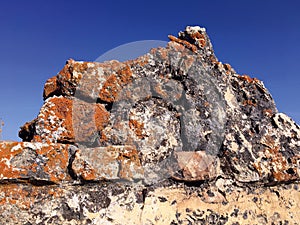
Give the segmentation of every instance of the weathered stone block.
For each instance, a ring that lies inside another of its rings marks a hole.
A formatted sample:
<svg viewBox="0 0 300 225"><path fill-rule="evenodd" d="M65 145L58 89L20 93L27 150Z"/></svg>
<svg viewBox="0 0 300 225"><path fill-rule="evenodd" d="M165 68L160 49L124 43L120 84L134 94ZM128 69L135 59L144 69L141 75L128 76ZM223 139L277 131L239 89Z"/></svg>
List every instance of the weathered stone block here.
<svg viewBox="0 0 300 225"><path fill-rule="evenodd" d="M22 142L0 142L0 182L26 182L41 183L45 182L54 183L58 183L71 181L71 178L68 172L69 158L70 154L69 153L71 146L62 144L47 144L35 142L36 143Z"/></svg>

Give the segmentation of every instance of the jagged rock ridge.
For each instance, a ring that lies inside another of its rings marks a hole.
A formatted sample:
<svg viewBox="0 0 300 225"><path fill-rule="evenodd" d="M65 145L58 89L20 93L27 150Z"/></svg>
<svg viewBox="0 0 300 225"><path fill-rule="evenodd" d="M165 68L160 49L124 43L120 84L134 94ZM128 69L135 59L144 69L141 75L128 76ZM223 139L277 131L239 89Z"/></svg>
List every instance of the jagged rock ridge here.
<svg viewBox="0 0 300 225"><path fill-rule="evenodd" d="M44 89L44 104L36 118L22 127L19 134L25 143L1 142L0 146L2 193L0 209L3 222L14 224L219 224L284 224L286 220L297 225L300 195L298 190L300 146L300 127L286 115L278 112L271 95L260 80L237 74L229 64L222 64L215 56L209 39L204 28L188 27L177 37L169 35L170 41L165 48L152 49L149 53L134 60L124 62L112 61L101 63L69 60L60 72L46 82ZM280 202L279 207L271 201ZM23 200L15 197L19 195L23 196ZM270 206L275 210L269 211Z"/></svg>

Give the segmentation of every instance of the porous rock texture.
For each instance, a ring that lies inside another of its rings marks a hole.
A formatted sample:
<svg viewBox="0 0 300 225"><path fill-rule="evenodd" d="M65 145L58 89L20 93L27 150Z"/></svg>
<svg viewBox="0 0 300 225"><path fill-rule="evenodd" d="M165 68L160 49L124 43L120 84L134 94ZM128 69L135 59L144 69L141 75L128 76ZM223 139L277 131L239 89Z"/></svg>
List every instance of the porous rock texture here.
<svg viewBox="0 0 300 225"><path fill-rule="evenodd" d="M300 171L300 128L292 119L277 110L271 95L260 80L236 73L230 65L219 62L214 54L211 43L203 27L188 27L176 37L170 34L168 46L154 49L137 59L124 62L112 61L100 63L69 60L61 71L46 82L44 89L44 104L36 118L22 127L19 133L24 142L0 142L0 224L135 224L139 225L164 224L300 224L300 193L299 189Z"/></svg>

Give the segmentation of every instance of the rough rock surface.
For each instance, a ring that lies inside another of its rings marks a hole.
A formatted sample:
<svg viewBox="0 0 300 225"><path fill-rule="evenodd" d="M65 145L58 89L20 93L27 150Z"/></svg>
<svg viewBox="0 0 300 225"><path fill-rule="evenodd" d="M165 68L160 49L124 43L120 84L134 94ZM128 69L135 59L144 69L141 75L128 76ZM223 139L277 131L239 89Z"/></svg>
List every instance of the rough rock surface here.
<svg viewBox="0 0 300 225"><path fill-rule="evenodd" d="M177 37L170 35L170 41L166 47L153 49L147 54L136 59L124 62L112 61L101 63L69 60L60 72L46 82L44 89L44 104L36 118L22 127L19 133L24 142L0 142L0 224L184 224L299 224L300 194L298 186L300 178L300 127L288 116L278 112L271 96L261 80L236 73L230 65L219 62L214 54L212 46L204 28L188 27Z"/></svg>

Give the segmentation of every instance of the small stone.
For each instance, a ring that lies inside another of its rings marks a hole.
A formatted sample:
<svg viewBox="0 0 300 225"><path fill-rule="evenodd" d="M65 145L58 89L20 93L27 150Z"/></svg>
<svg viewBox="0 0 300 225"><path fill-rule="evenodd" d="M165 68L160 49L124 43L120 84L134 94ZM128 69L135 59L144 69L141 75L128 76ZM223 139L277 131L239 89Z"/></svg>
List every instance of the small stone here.
<svg viewBox="0 0 300 225"><path fill-rule="evenodd" d="M207 154L203 151L199 151L197 152L177 152L177 158L179 165L183 172L183 177L177 179L188 180L186 181L205 180L212 179L216 177L217 177L220 172L220 164L219 159L213 156Z"/></svg>

